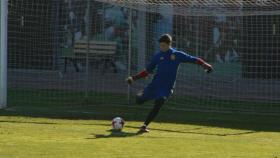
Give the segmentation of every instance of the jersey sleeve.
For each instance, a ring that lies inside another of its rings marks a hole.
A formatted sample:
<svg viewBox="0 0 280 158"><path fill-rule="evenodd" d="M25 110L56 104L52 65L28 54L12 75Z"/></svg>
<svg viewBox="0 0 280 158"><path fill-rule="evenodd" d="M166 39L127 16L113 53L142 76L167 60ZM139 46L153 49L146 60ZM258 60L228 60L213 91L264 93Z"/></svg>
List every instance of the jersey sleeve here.
<svg viewBox="0 0 280 158"><path fill-rule="evenodd" d="M188 54L184 52L178 52L180 62L185 63L187 62L194 63L198 60L198 58L194 56Z"/></svg>
<svg viewBox="0 0 280 158"><path fill-rule="evenodd" d="M154 55L150 63L147 65L146 70L148 73L153 73L153 70L156 68L158 59L158 55L156 55L158 54Z"/></svg>

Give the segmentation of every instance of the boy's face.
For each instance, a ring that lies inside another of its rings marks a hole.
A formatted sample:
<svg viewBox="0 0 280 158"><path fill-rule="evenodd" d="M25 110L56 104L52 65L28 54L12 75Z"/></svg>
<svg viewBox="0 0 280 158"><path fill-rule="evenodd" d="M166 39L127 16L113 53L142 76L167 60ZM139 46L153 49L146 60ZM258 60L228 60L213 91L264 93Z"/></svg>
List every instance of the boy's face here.
<svg viewBox="0 0 280 158"><path fill-rule="evenodd" d="M161 42L160 45L160 49L162 52L166 52L170 49L171 45L172 44L168 44L164 42Z"/></svg>

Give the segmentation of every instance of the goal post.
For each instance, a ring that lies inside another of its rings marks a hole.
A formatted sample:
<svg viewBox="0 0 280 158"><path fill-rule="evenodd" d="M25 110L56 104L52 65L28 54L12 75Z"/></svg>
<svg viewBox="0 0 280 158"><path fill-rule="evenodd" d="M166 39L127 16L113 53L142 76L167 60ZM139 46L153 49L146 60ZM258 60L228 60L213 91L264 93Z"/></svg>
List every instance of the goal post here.
<svg viewBox="0 0 280 158"><path fill-rule="evenodd" d="M1 34L1 39L0 58L0 98L0 109L5 108L7 105L7 25L8 7L8 0L1 0Z"/></svg>

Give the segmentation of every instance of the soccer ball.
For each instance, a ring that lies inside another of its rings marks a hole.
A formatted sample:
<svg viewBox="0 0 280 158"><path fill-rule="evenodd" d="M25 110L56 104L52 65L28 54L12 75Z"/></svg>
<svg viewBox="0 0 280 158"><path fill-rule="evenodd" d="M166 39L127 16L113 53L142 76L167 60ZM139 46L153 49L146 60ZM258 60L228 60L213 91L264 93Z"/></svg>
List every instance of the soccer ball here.
<svg viewBox="0 0 280 158"><path fill-rule="evenodd" d="M113 119L112 122L112 128L115 130L122 130L122 128L123 128L125 123L123 119L121 117L117 117Z"/></svg>

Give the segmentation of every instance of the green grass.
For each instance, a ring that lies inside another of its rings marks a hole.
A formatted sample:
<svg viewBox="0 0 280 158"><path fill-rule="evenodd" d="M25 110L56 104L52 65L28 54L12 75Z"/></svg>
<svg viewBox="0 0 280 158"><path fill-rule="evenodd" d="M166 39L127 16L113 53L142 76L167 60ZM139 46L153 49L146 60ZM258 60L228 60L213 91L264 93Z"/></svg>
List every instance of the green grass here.
<svg viewBox="0 0 280 158"><path fill-rule="evenodd" d="M138 127L141 125L151 107L151 102L141 106L134 105L126 106L126 99L125 95L115 94L98 94L91 92L88 98L85 98L84 93L77 93L49 90L29 90L9 89L9 107L4 110L0 110L0 158L36 158L40 157L49 158L75 158L79 157L84 158L128 158L141 158L145 157L158 158L191 158L195 157L204 158L225 158L229 157L254 158L280 158L280 115L261 115L234 113L196 112L185 110L180 110L180 108L186 109L184 103L193 106L197 106L204 101L196 98L184 98L176 97L176 105L172 100L164 106L156 120L150 126L152 132L145 134L137 134ZM217 106L217 102L226 103L231 107L254 106L256 107L264 105L250 102L224 101L212 99L208 106ZM111 131L111 119L117 116L122 116L126 121L126 125L122 132L115 132Z"/></svg>
<svg viewBox="0 0 280 158"><path fill-rule="evenodd" d="M59 158L63 157L72 158L82 157L83 158L93 158L97 157L108 158L125 158L129 157L138 158L148 157L155 158L179 158L183 157L216 158L238 157L251 158L273 158L280 157L280 117L279 115L272 116L256 115L209 113L184 111L168 109L169 104L163 108L156 120L151 125L151 132L146 134L138 135L137 131L142 122L145 118L150 108L149 104L141 106L118 106L104 103L84 105L78 106L73 104L72 106L55 104L46 106L52 102L45 104L39 104L39 98L29 100L29 104L17 104L14 102L7 110L0 110L0 157L9 158L36 158L40 157L51 158ZM126 121L126 125L122 132L111 132L111 119L116 116L122 116ZM117 96L113 96L105 98L109 100L114 100ZM43 92L40 92L42 98L44 98Z"/></svg>
<svg viewBox="0 0 280 158"><path fill-rule="evenodd" d="M280 145L279 141L280 134L276 132L267 132L246 130L222 128L207 126L185 124L155 123L152 126L152 132L148 134L138 135L136 133L139 122L129 121L124 129L122 133L113 133L110 131L110 122L105 120L68 120L39 118L17 117L1 117L0 153L0 157L14 158L18 157L23 158L36 158L41 157L58 158L62 157L73 158L81 157L86 158L103 157L101 158L124 157L137 157L141 158L146 157L158 158L187 157L223 158L230 157L259 158L269 157L274 158L280 155L279 151Z"/></svg>

